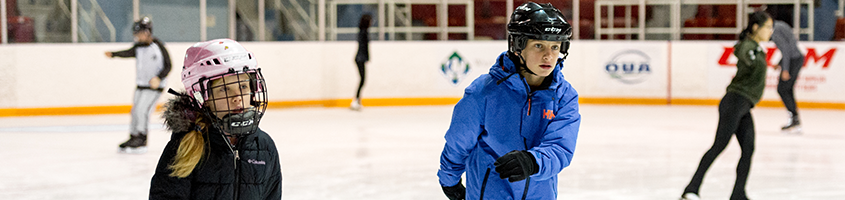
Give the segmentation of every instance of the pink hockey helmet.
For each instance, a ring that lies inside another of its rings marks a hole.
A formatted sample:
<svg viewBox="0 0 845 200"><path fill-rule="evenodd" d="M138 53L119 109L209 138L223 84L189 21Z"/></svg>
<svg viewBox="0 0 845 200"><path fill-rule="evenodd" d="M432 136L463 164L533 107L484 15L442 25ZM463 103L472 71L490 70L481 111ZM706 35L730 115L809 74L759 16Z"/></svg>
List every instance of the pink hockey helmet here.
<svg viewBox="0 0 845 200"><path fill-rule="evenodd" d="M253 133L257 128L258 123L266 108L267 103L265 83L254 56L236 41L229 39L217 39L196 43L187 50L185 56L183 70L181 74L182 82L186 89L186 93L196 101L199 107L206 111L205 115L211 118L212 123L226 133L238 135ZM242 100L249 102L249 106L227 108L211 111L206 102L231 98L247 94L227 94L215 97L211 90L213 89L211 83L216 80L229 76L247 74L248 79L238 79L232 82L223 81L223 86L235 84L249 85L249 100Z"/></svg>

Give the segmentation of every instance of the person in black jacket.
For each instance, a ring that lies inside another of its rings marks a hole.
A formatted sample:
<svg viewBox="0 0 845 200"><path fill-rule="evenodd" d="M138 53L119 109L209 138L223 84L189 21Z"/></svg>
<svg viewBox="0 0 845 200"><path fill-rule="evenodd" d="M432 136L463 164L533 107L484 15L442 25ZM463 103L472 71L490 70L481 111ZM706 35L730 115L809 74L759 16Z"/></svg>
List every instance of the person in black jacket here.
<svg viewBox="0 0 845 200"><path fill-rule="evenodd" d="M165 78L169 73L171 69L171 63L169 55L163 43L158 39L152 36L152 21L147 16L134 23L133 30L135 38L137 42L129 49L115 52L105 52L105 55L110 58L115 57L136 57L136 87L133 104L131 111L130 139L119 145L120 152L133 153L142 153L146 152L146 142L148 130L148 124L149 116L162 92L166 82Z"/></svg>
<svg viewBox="0 0 845 200"><path fill-rule="evenodd" d="M169 90L175 97L166 103L163 115L167 126L173 133L163 152L151 181L150 199L260 199L264 200L281 199L282 191L282 177L278 151L272 138L258 127L267 105L266 88L263 77L253 54L249 52L238 43L229 39L219 39L195 44L187 50L182 73L182 82L187 90L184 94Z"/></svg>
<svg viewBox="0 0 845 200"><path fill-rule="evenodd" d="M355 59L356 64L358 69L360 80L356 95L350 106L350 109L358 111L362 106L360 98L362 88L364 84L365 78L365 65L369 60L369 50L368 46L369 42L369 33L368 29L370 26L372 19L371 15L365 13L361 18L359 24L359 32L357 38L358 46L358 50Z"/></svg>

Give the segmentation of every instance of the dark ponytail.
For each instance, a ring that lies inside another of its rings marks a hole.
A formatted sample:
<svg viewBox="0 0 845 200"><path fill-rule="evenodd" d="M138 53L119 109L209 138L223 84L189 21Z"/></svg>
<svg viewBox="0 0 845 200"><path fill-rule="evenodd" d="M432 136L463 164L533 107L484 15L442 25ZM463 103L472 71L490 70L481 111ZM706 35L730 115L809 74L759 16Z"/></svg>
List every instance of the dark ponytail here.
<svg viewBox="0 0 845 200"><path fill-rule="evenodd" d="M764 11L756 11L749 16L748 21L747 27L739 34L739 41L743 41L747 38L749 34L753 34L754 30L753 29L753 25L758 25L758 29L763 26L764 26L765 22L769 20L771 17L769 14Z"/></svg>
<svg viewBox="0 0 845 200"><path fill-rule="evenodd" d="M368 29L371 25L372 17L370 14L364 14L360 19L359 24L359 28L360 30L364 30Z"/></svg>

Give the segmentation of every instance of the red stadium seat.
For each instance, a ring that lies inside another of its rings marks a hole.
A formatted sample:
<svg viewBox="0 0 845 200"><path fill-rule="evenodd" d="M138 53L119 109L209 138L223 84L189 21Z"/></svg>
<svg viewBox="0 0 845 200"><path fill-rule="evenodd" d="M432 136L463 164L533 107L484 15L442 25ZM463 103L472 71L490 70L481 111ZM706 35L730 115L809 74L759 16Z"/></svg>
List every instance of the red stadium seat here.
<svg viewBox="0 0 845 200"><path fill-rule="evenodd" d="M28 17L21 16L17 16L8 19L9 37L9 42L19 43L23 43L34 42L34 26L33 19Z"/></svg>
<svg viewBox="0 0 845 200"><path fill-rule="evenodd" d="M834 41L845 41L845 17L840 17L837 21L835 28Z"/></svg>

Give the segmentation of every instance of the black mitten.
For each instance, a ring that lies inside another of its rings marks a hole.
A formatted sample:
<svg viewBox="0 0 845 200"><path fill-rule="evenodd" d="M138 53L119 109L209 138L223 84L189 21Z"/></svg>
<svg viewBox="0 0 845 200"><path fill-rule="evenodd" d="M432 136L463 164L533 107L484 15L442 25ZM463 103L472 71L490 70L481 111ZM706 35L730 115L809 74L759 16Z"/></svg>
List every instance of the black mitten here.
<svg viewBox="0 0 845 200"><path fill-rule="evenodd" d="M443 191L449 200L464 200L465 198L466 193L466 189L462 183L461 184L461 180L459 180L457 184L453 186L441 186L443 190Z"/></svg>
<svg viewBox="0 0 845 200"><path fill-rule="evenodd" d="M496 172L499 173L501 179L508 178L508 181L513 182L523 180L532 175L538 173L539 169L539 165L537 164L536 160L532 154L525 150L521 151L514 150L504 155L497 159L494 163Z"/></svg>

